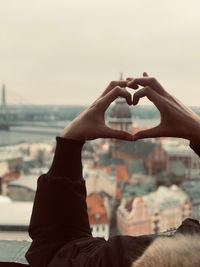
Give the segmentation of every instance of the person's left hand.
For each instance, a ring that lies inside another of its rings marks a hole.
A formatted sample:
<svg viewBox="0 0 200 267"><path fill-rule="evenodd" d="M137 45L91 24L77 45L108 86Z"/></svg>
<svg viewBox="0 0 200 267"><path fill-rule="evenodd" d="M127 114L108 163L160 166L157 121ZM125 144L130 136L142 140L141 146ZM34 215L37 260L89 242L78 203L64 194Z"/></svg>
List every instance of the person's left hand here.
<svg viewBox="0 0 200 267"><path fill-rule="evenodd" d="M112 81L100 97L88 108L84 111L69 124L65 128L62 137L75 140L91 140L99 138L113 138L126 140L133 141L133 135L127 132L118 130L112 129L105 124L105 120L104 118L105 112L110 105L114 100L120 96L126 99L128 105L132 105L131 95L125 88L127 84L127 81Z"/></svg>
<svg viewBox="0 0 200 267"><path fill-rule="evenodd" d="M160 113L160 123L156 126L152 128L140 131L134 134L134 141L140 139L149 138L166 137L170 137L183 138L188 140L193 143L199 143L200 137L200 117L195 112L169 93L155 78L149 77L147 73L143 72L143 77L134 79L128 78L129 81L126 86L134 88L136 84L144 87L136 91L133 97L133 105L137 105L141 98L146 97L154 104Z"/></svg>

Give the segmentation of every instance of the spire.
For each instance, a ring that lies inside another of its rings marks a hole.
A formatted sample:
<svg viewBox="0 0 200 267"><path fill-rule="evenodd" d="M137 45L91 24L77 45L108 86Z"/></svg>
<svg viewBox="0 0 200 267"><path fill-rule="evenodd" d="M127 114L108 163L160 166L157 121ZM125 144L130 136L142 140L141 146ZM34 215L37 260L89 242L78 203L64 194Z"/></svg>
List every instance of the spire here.
<svg viewBox="0 0 200 267"><path fill-rule="evenodd" d="M115 101L114 105L111 107L109 116L111 121L116 120L121 123L121 121L125 122L126 123L132 123L132 115L130 107L127 105L126 100L124 97L120 97L120 95ZM120 79L123 80L123 73L120 73Z"/></svg>
<svg viewBox="0 0 200 267"><path fill-rule="evenodd" d="M118 97L116 100L117 103L124 103L127 101L122 97ZM123 72L120 72L120 74L119 81L124 80Z"/></svg>
<svg viewBox="0 0 200 267"><path fill-rule="evenodd" d="M123 73L124 72L120 72L120 76L119 80L124 80Z"/></svg>

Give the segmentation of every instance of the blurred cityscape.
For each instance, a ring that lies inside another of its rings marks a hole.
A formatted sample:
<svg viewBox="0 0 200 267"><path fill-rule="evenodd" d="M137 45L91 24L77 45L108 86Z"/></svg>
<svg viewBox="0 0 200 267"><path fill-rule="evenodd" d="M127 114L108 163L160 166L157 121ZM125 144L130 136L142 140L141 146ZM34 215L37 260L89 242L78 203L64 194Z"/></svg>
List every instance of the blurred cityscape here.
<svg viewBox="0 0 200 267"><path fill-rule="evenodd" d="M87 201L90 225L94 236L103 237L107 239L111 236L118 234L127 235L135 235L159 233L178 227L185 218L190 217L200 220L200 164L199 157L190 149L187 140L171 138L160 138L129 142L111 139L99 139L85 143L82 154L83 168L83 175L86 181L87 191ZM65 125L83 110L85 106L28 106L8 105L6 99L6 88L4 84L1 91L0 121L0 239L29 240L27 231L37 184L37 178L48 170L52 161L55 145L55 136L60 134ZM106 122L110 127L135 133L143 129L148 128L159 123L159 114L154 108L149 106L135 107L131 109L123 98L118 98L106 114ZM199 113L199 108L194 108L195 112Z"/></svg>

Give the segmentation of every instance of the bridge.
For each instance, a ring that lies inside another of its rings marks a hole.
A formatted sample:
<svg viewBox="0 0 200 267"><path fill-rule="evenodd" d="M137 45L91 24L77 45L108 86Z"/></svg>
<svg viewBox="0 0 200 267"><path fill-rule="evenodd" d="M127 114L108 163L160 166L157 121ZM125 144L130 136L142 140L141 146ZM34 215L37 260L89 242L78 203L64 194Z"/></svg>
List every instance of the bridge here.
<svg viewBox="0 0 200 267"><path fill-rule="evenodd" d="M7 103L6 98L6 94L7 90L5 84L3 84L0 93L0 131L7 131L16 132L31 133L55 135L61 132L66 124L66 121L62 123L56 120L54 121L39 121L31 120L33 119L27 120L30 118L17 118L17 114L20 117L20 113L18 114L16 113L16 109L13 111Z"/></svg>

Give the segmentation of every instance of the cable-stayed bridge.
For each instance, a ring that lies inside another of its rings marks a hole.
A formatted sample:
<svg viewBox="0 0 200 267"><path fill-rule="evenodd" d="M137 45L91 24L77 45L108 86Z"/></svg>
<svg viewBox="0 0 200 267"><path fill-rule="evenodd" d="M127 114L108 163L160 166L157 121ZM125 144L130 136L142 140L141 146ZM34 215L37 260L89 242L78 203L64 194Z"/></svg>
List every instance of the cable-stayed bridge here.
<svg viewBox="0 0 200 267"><path fill-rule="evenodd" d="M43 110L44 108L33 107L28 109L24 108L23 105L17 105L17 107L12 107L7 104L6 94L7 90L5 84L3 84L0 93L0 131L20 132L25 133L33 133L50 135L54 136L60 133L66 124L66 120L62 119L60 121L54 118L51 122L49 118L51 118L56 111L51 108ZM37 120L34 116L36 116L41 119L41 121ZM44 118L46 113L48 118L45 120ZM57 113L58 115L58 110Z"/></svg>

